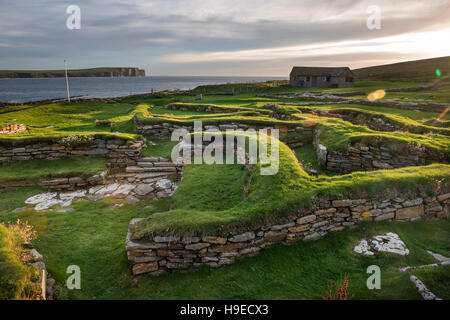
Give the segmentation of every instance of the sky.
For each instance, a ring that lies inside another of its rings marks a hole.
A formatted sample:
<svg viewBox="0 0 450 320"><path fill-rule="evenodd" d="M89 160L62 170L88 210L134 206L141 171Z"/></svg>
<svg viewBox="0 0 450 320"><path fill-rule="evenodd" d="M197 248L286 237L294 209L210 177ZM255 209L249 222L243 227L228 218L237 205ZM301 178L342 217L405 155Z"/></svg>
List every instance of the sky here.
<svg viewBox="0 0 450 320"><path fill-rule="evenodd" d="M292 66L348 66L353 69L363 67L433 57L450 56L450 0L379 0L365 1L341 0L156 0L0 0L0 69L62 69L64 59L68 60L70 69L109 66L135 66L146 70L147 75L288 76ZM70 15L66 12L68 5L77 5L80 9L80 29L67 29L66 22ZM378 7L380 20L379 28L368 28L367 20L373 24L376 14L372 6Z"/></svg>

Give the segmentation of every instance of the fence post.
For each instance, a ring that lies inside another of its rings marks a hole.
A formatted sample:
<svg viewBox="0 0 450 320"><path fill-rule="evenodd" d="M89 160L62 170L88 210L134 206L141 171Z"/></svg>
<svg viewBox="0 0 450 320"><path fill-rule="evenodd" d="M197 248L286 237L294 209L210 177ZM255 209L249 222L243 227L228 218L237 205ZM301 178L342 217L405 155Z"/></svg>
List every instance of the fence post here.
<svg viewBox="0 0 450 320"><path fill-rule="evenodd" d="M45 300L46 300L46 271L44 268L42 271L41 292L42 294L42 299Z"/></svg>

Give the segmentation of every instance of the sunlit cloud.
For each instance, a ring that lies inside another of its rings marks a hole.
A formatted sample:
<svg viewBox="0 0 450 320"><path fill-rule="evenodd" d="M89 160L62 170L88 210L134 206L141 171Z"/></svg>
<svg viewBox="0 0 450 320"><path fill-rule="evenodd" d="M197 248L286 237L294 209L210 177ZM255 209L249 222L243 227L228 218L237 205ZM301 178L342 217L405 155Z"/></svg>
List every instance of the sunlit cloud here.
<svg viewBox="0 0 450 320"><path fill-rule="evenodd" d="M0 69L46 69L59 68L62 60L69 59L71 67L78 68L101 66L133 65L146 69L148 74L172 75L286 75L293 64L312 65L347 65L353 68L422 58L450 55L448 38L450 1L438 0L421 1L395 0L339 0L208 0L77 0L76 4L81 7L82 29L76 31L68 30L65 26L67 2L59 0L42 0L38 1L20 0L10 1L0 0ZM367 7L374 4L380 6L382 14L381 30L368 30L366 26Z"/></svg>
<svg viewBox="0 0 450 320"><path fill-rule="evenodd" d="M201 53L197 52L174 54L160 58L164 61L176 63L187 63L204 61L247 61L262 60L283 59L310 55L325 56L339 54L378 52L403 52L407 51L418 52L426 52L435 55L450 55L450 43L444 39L450 39L450 29L441 31L405 34L400 36L386 37L361 41L345 41L325 43L314 45L291 46L274 48L247 50L225 51Z"/></svg>

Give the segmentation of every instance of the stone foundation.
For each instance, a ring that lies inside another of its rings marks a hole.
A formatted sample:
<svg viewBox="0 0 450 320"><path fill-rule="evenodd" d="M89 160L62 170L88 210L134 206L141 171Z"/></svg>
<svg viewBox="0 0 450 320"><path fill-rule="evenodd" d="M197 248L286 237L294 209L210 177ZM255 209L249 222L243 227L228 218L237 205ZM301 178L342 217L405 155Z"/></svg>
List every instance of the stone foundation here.
<svg viewBox="0 0 450 320"><path fill-rule="evenodd" d="M326 169L330 171L345 173L356 171L362 171L382 169L389 169L406 167L411 166L422 166L437 162L442 163L446 163L449 161L436 154L432 154L424 149L416 149L410 148L406 151L391 151L389 148L381 146L362 146L358 147L349 147L347 152L328 151L326 158Z"/></svg>
<svg viewBox="0 0 450 320"><path fill-rule="evenodd" d="M89 145L81 147L70 147L62 145L58 145L54 142L27 144L23 144L19 146L0 146L0 164L15 161L22 161L40 159L45 159L52 160L80 156L102 156L110 159L110 165L114 167L118 166L123 167L130 163L135 163L142 149L146 147L145 142L141 141L134 142L114 138L110 139L96 139Z"/></svg>
<svg viewBox="0 0 450 320"><path fill-rule="evenodd" d="M264 248L278 242L292 243L301 240L316 240L331 232L341 231L346 227L355 225L364 220L377 221L388 220L411 221L419 219L448 219L450 202L450 192L436 197L423 198L419 196L404 198L399 197L383 199L348 199L342 200L325 198L317 199L313 207L290 219L286 219L277 224L261 227L238 234L199 237L161 236L154 234L138 241L131 240L134 225L143 219L133 219L130 223L126 241L126 248L128 259L133 265L133 275L148 273L154 275L159 275L168 269L183 269L204 264L214 267L233 263L237 258L257 255Z"/></svg>
<svg viewBox="0 0 450 320"><path fill-rule="evenodd" d="M213 105L199 104L190 104L175 103L167 105L167 109L175 110L188 111L208 112L213 113L226 113L242 111L254 111L244 108L231 108L221 107Z"/></svg>
<svg viewBox="0 0 450 320"><path fill-rule="evenodd" d="M210 125L205 125L203 129L208 130L224 131L229 130L242 130L255 129L253 130L276 128L280 130L280 140L292 148L302 146L312 142L313 128L309 127L301 127L297 125L293 125L289 126L285 125L272 125L268 126L264 125L258 125L239 123L231 122L229 123ZM193 125L177 125L169 122L150 125L136 122L136 126L139 132L143 134L149 134L163 138L169 138L174 130L179 129L184 129L190 132L194 131ZM302 137L289 135L291 133L300 133ZM284 138L283 134L287 134Z"/></svg>

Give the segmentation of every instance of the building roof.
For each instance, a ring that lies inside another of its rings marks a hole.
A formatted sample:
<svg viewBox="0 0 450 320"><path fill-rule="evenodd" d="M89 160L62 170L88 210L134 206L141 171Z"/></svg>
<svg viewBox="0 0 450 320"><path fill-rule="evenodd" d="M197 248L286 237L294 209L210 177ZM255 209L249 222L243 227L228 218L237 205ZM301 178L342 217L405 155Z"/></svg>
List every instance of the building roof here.
<svg viewBox="0 0 450 320"><path fill-rule="evenodd" d="M349 67L302 67L294 66L290 74L291 76L294 75L317 76L340 76L348 74L353 74Z"/></svg>

